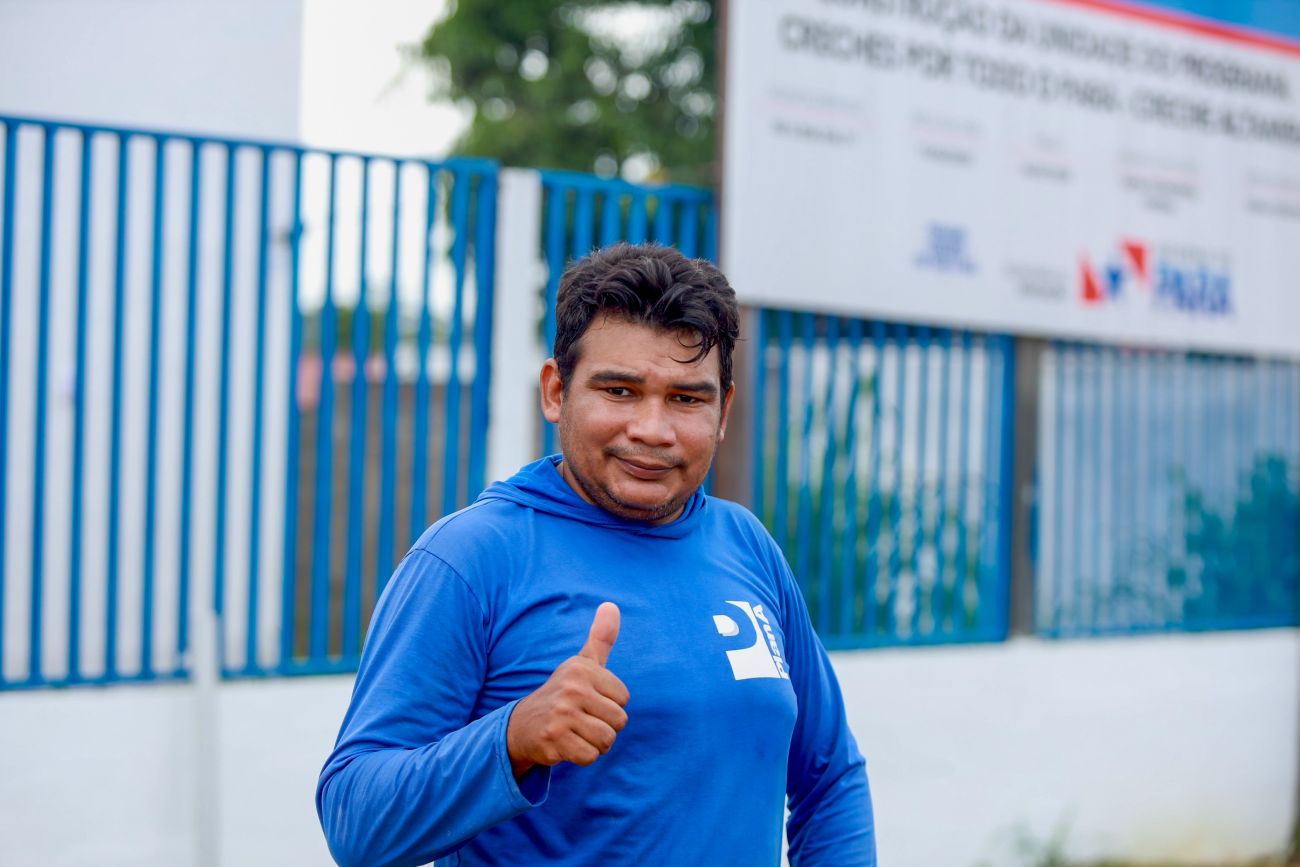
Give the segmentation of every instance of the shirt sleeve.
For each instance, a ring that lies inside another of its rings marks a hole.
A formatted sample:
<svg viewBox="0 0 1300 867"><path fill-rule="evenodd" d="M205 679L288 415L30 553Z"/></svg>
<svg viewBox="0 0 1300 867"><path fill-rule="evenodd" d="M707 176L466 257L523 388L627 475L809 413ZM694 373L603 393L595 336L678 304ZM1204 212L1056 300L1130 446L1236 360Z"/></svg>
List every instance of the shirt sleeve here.
<svg viewBox="0 0 1300 867"><path fill-rule="evenodd" d="M787 824L788 854L791 867L816 867L830 864L839 867L876 867L876 854L873 813L865 763L848 725L840 687L825 650L813 628L801 593L783 557L778 552L787 661L798 708L788 761L787 790L789 817Z"/></svg>
<svg viewBox="0 0 1300 867"><path fill-rule="evenodd" d="M321 771L316 794L317 811L332 855L340 865L420 865L449 854L482 831L544 801L549 785L550 768L533 768L518 785L511 770L506 744L506 729L515 701L472 720L471 715L486 672L488 616L463 578L440 558L420 548L407 554L385 589L372 620L350 704L334 749Z"/></svg>

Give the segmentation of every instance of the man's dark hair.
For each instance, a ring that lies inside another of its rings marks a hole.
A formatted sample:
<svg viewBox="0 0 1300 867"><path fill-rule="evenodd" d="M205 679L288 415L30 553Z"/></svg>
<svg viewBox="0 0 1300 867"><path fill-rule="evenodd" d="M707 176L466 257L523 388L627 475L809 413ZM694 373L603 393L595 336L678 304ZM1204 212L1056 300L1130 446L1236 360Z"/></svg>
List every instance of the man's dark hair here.
<svg viewBox="0 0 1300 867"><path fill-rule="evenodd" d="M732 383L732 356L739 329L739 313L735 292L719 269L707 260L689 259L673 248L652 244L635 245L619 243L597 250L570 265L562 275L557 297L556 332L552 353L566 389L579 358L579 340L598 315L610 315L666 331L687 332L695 341L683 344L696 352L688 361L693 362L704 358L714 346L718 347L722 391L725 395Z"/></svg>

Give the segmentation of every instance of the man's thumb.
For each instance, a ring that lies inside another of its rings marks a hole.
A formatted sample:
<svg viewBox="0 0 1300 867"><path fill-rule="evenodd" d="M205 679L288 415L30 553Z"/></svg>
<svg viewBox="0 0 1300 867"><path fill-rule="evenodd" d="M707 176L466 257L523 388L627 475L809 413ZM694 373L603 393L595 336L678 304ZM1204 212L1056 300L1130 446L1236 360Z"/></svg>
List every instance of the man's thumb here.
<svg viewBox="0 0 1300 867"><path fill-rule="evenodd" d="M588 638L579 655L592 660L601 666L605 666L612 648L618 637L620 626L620 611L617 605L611 602L604 602L597 609L590 629Z"/></svg>

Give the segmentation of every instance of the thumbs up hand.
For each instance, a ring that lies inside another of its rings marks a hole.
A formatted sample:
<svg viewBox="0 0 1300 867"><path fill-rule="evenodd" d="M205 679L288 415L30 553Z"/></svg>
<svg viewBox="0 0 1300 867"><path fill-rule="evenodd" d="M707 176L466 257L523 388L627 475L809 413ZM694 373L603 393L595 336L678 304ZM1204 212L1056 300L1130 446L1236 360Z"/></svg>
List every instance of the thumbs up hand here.
<svg viewBox="0 0 1300 867"><path fill-rule="evenodd" d="M630 697L626 686L605 666L619 633L620 611L613 602L604 602L597 609L586 641L579 653L563 662L543 685L518 703L511 714L507 730L507 747L515 777L519 778L534 765L553 765L566 761L588 766L611 749L617 734L627 723L627 714L623 711Z"/></svg>

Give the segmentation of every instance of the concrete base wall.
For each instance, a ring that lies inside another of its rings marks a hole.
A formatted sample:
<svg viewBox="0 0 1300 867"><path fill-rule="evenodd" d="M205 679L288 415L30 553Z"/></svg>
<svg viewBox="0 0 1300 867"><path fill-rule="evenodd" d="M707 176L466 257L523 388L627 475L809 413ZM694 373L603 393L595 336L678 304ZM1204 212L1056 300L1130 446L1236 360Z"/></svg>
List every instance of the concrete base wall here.
<svg viewBox="0 0 1300 867"><path fill-rule="evenodd" d="M1120 854L1133 859L1206 861L1281 852L1296 811L1300 631L1274 631L1053 643L1024 638L1001 645L836 654L855 733L870 763L881 863L895 867L1018 865L1021 839L1043 846L1063 834L1065 852L1078 859ZM212 694L190 685L11 693L0 695L0 861L8 867L75 865L317 865L330 863L314 813L314 784L350 696L350 677L223 683ZM199 725L203 708L213 708L210 726Z"/></svg>
<svg viewBox="0 0 1300 867"><path fill-rule="evenodd" d="M1059 835L1070 858L1091 859L1106 856L1205 863L1283 852L1296 814L1300 697L1300 633L1290 629L1259 632L1061 642L1022 639L999 645L839 654L837 662L855 731L870 764L882 864L894 865L1022 864L1015 854L1022 839L1041 849Z"/></svg>

